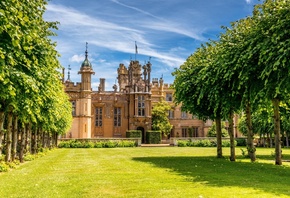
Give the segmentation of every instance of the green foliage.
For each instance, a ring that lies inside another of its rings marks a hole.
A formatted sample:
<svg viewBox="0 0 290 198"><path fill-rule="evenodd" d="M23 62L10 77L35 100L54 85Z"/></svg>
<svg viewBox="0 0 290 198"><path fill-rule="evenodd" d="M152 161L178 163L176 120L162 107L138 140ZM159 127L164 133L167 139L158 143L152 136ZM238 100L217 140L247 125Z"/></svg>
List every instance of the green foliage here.
<svg viewBox="0 0 290 198"><path fill-rule="evenodd" d="M203 140L193 140L195 141L187 140L178 140L178 142L177 143L178 147L216 147L217 145L217 144L216 140L213 140L205 139ZM230 147L230 140L222 140L222 147ZM235 141L235 145L237 145L237 141Z"/></svg>
<svg viewBox="0 0 290 198"><path fill-rule="evenodd" d="M152 129L160 131L167 135L168 134L169 134L172 128L172 126L169 121L168 114L169 110L171 110L171 106L166 101L162 100L161 101L154 105L152 109Z"/></svg>
<svg viewBox="0 0 290 198"><path fill-rule="evenodd" d="M216 124L214 123L210 128L208 131L207 137L216 137ZM222 123L222 137L226 137L230 136L228 134L228 132L225 128L225 125L226 124Z"/></svg>
<svg viewBox="0 0 290 198"><path fill-rule="evenodd" d="M147 130L146 133L146 143L149 144L159 144L161 141L161 131Z"/></svg>
<svg viewBox="0 0 290 198"><path fill-rule="evenodd" d="M135 141L127 140L117 140L99 141L94 142L92 141L84 141L74 140L71 140L67 141L63 141L58 144L58 148L107 148L126 147L135 147L136 145Z"/></svg>
<svg viewBox="0 0 290 198"><path fill-rule="evenodd" d="M35 160L36 156L31 154L28 154L24 155L24 160L27 161L31 161Z"/></svg>
<svg viewBox="0 0 290 198"><path fill-rule="evenodd" d="M246 138L237 138L235 139L237 143L237 146L246 146L247 142Z"/></svg>
<svg viewBox="0 0 290 198"><path fill-rule="evenodd" d="M141 130L129 130L127 131L126 132L126 138L141 138L142 137L142 133Z"/></svg>
<svg viewBox="0 0 290 198"><path fill-rule="evenodd" d="M8 164L4 162L0 162L0 172L7 172L9 169L9 165Z"/></svg>

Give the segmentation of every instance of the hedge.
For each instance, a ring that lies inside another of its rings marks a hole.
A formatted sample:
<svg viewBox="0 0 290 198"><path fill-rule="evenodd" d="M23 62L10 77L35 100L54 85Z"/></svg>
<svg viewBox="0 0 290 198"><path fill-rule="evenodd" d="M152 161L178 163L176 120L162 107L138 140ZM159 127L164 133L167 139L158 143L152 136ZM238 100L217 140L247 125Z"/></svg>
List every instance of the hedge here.
<svg viewBox="0 0 290 198"><path fill-rule="evenodd" d="M126 138L141 138L142 137L142 133L141 130L129 130L127 131L126 132Z"/></svg>
<svg viewBox="0 0 290 198"><path fill-rule="evenodd" d="M63 141L58 144L58 147L61 148L107 148L126 147L134 147L136 146L136 142L135 141L127 140L118 140L100 141L94 142L86 141L71 140L67 141Z"/></svg>
<svg viewBox="0 0 290 198"><path fill-rule="evenodd" d="M186 140L178 140L177 144L179 148L180 147L216 147L217 145L217 144L216 140L212 140L206 139L204 140L198 140L194 141ZM230 147L230 140L222 140L222 147ZM235 146L237 145L237 141L235 141Z"/></svg>
<svg viewBox="0 0 290 198"><path fill-rule="evenodd" d="M157 131L150 130L146 131L146 143L149 144L159 144L161 141L161 131Z"/></svg>

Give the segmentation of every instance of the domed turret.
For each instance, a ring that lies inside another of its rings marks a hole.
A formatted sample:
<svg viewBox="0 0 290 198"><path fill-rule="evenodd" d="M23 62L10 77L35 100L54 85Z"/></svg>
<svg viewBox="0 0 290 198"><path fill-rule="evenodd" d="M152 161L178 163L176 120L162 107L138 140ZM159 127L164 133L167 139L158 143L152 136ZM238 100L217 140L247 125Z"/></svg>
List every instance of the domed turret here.
<svg viewBox="0 0 290 198"><path fill-rule="evenodd" d="M85 59L81 65L81 67L88 67L92 68L92 64L89 62L88 58L88 54L87 47L88 43L86 43L86 44Z"/></svg>

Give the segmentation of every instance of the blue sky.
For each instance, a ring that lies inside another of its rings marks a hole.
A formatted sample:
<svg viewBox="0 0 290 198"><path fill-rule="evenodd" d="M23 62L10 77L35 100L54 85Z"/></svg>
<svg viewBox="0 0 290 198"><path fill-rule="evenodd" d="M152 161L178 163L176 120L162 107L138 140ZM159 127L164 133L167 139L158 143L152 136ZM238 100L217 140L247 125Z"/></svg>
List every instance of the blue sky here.
<svg viewBox="0 0 290 198"><path fill-rule="evenodd" d="M243 18L252 14L253 6L258 3L258 0L145 0L50 0L47 6L47 10L44 17L46 21L60 21L59 28L56 32L58 36L52 38L52 40L57 42L57 49L61 56L59 59L63 67L66 67L66 80L67 78L67 66L71 65L71 80L75 82L80 82L80 75L77 74L81 64L85 57L85 43L88 42L89 59L93 66L95 74L92 78L93 84L92 83L93 90L97 90L100 78L106 78L106 90L111 90L117 76L117 69L120 63L124 63L127 67L131 59L135 60L135 40L138 48L138 53L136 57L142 65L151 57L152 69L151 78L160 78L162 75L165 83L172 83L174 80L171 73L183 63L201 44L211 39L215 40L222 31L221 26L230 26L230 22Z"/></svg>

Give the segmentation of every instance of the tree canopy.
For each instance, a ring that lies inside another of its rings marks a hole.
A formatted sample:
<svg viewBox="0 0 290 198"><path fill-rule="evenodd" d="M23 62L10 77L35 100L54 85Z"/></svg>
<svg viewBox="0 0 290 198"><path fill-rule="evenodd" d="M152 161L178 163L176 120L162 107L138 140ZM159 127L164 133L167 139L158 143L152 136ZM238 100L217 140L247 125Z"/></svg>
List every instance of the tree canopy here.
<svg viewBox="0 0 290 198"><path fill-rule="evenodd" d="M280 111L281 101L286 102L289 94L290 86L290 80L289 76L290 72L289 62L290 48L290 34L289 30L290 18L290 0L265 0L264 2L255 6L253 10L253 15L232 23L230 27L224 27L224 31L216 41L211 41L201 45L193 54L189 56L185 63L173 72L175 77L174 85L176 102L183 104L184 108L193 114L203 117L208 117L212 119L220 118L232 120L231 116L233 112L239 113L242 109L246 114L248 144L247 148L253 162L255 159L255 149L253 143L252 119L251 116L253 108L256 112L258 104L262 101L268 104L271 100L274 120L273 120L275 140L276 165L282 164L281 157L280 128Z"/></svg>

